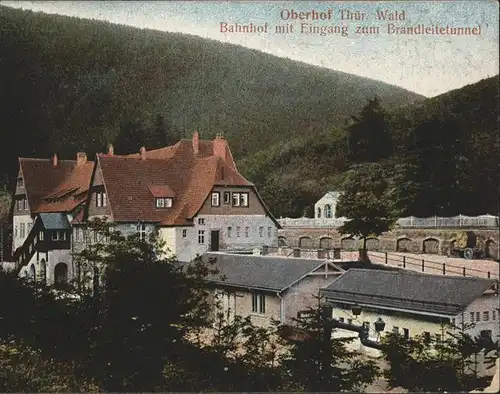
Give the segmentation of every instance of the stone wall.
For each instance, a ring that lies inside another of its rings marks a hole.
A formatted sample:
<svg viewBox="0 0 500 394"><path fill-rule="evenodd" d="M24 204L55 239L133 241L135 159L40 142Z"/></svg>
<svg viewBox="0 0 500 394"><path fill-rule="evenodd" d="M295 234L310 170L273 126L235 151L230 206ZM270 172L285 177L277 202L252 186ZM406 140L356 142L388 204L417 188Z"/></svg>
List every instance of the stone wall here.
<svg viewBox="0 0 500 394"><path fill-rule="evenodd" d="M404 252L448 255L456 238L464 230L460 229L441 229L431 228L429 229L396 229L385 233L378 237L367 239L367 248L371 250L393 252ZM326 248L340 248L346 251L360 249L363 241L339 234L336 229L318 228L296 228L286 227L278 231L279 245L296 248L316 250ZM486 257L498 259L499 229L467 229L476 235L479 244L485 251Z"/></svg>

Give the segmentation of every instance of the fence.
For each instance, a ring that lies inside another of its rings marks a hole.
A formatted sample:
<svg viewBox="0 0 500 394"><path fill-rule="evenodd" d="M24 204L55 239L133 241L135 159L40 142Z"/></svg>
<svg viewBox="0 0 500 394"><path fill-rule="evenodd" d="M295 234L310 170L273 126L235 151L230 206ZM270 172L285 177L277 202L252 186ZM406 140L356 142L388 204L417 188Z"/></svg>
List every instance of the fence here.
<svg viewBox="0 0 500 394"><path fill-rule="evenodd" d="M479 277L499 280L499 275L498 270L484 270L468 266L467 260L465 260L463 265L453 264L442 262L431 261L416 257L385 252L368 251L369 260L373 263L383 264L422 272L432 274L460 276Z"/></svg>
<svg viewBox="0 0 500 394"><path fill-rule="evenodd" d="M476 216L472 217L463 215L459 215L454 217L439 217L437 216L425 218L420 218L412 216L398 219L395 224L395 228L495 228L499 228L499 216L487 215ZM333 218L329 219L325 218L282 218L277 220L282 227L324 228L339 228L347 219L345 218Z"/></svg>

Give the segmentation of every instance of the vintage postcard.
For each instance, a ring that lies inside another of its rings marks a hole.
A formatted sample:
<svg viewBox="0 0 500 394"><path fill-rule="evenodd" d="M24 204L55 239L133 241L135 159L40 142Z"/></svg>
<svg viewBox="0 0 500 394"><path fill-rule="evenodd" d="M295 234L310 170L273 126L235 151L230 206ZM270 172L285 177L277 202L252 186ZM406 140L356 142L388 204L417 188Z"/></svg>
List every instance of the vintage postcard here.
<svg viewBox="0 0 500 394"><path fill-rule="evenodd" d="M156 391L447 392L498 391L500 242L499 235L499 6L497 1L0 1L0 268L0 392L71 392L76 391L143 392Z"/></svg>

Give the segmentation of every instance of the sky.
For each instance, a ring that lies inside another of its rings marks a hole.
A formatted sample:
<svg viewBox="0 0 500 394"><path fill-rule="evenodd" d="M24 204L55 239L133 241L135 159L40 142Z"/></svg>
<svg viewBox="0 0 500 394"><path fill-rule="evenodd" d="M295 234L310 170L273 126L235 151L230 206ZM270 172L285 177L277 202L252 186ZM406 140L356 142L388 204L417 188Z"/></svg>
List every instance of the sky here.
<svg viewBox="0 0 500 394"><path fill-rule="evenodd" d="M134 1L50 1L36 2L14 1L0 1L2 5L84 18L97 19L143 28L190 34L256 49L279 56L382 81L431 97L470 84L499 73L499 27L498 4L496 0L447 0L443 1L324 1L320 2L298 1ZM410 27L419 25L481 28L479 35L405 35L388 33L389 22L398 27ZM347 37L337 34L328 35L308 34L300 31L302 23L317 26L338 26L347 25L349 30ZM221 22L244 25L252 24L256 26L268 24L267 32L257 33L231 33L221 31ZM283 19L294 13L313 11L326 13L331 10L332 19L318 20ZM358 11L365 14L365 21L340 20L341 10ZM395 12L405 20L389 21L377 20L377 10ZM379 34L355 34L358 27L379 27ZM287 34L276 32L276 25L282 26L293 23L294 31Z"/></svg>

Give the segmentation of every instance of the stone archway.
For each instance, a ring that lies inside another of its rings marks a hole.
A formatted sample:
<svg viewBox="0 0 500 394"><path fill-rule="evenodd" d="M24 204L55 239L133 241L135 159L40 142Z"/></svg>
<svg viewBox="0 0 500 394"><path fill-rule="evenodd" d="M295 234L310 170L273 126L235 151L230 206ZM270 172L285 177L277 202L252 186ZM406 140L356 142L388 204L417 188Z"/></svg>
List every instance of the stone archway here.
<svg viewBox="0 0 500 394"><path fill-rule="evenodd" d="M311 238L307 236L304 236L299 238L299 245L298 243L299 248L304 249L312 249L313 247L313 243Z"/></svg>
<svg viewBox="0 0 500 394"><path fill-rule="evenodd" d="M287 245L287 238L283 236L279 236L278 239L278 246L281 247L286 247Z"/></svg>
<svg viewBox="0 0 500 394"><path fill-rule="evenodd" d="M36 269L34 264L31 264L29 273L29 277L31 281L35 282L36 280Z"/></svg>
<svg viewBox="0 0 500 394"><path fill-rule="evenodd" d="M498 247L497 243L494 240L490 239L485 242L485 257L493 258L495 259L499 259L499 254Z"/></svg>
<svg viewBox="0 0 500 394"><path fill-rule="evenodd" d="M396 246L396 251L399 252L410 252L410 245L411 241L409 238L405 237L397 239Z"/></svg>
<svg viewBox="0 0 500 394"><path fill-rule="evenodd" d="M439 254L439 240L435 238L428 238L423 241L423 247L422 249L423 253L428 254Z"/></svg>
<svg viewBox="0 0 500 394"><path fill-rule="evenodd" d="M56 265L54 269L54 282L56 286L60 286L65 284L68 283L68 268L66 263L61 262Z"/></svg>
<svg viewBox="0 0 500 394"><path fill-rule="evenodd" d="M320 249L324 249L329 250L333 248L333 241L331 237L324 237L320 238L320 246L319 244Z"/></svg>
<svg viewBox="0 0 500 394"><path fill-rule="evenodd" d="M351 251L356 250L356 241L351 237L341 238L341 249L343 250L347 250Z"/></svg>
<svg viewBox="0 0 500 394"><path fill-rule="evenodd" d="M368 250L375 251L379 249L380 243L379 239L375 238L367 238L366 243L366 249Z"/></svg>

